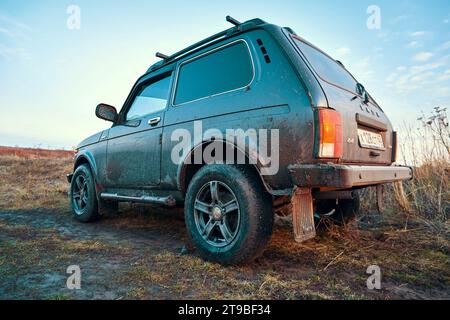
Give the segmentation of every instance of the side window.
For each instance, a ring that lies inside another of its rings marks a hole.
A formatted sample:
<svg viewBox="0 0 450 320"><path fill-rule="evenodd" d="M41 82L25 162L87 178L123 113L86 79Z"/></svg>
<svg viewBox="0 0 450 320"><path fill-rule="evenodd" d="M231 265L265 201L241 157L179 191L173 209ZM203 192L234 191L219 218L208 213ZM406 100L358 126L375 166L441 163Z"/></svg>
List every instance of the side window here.
<svg viewBox="0 0 450 320"><path fill-rule="evenodd" d="M205 55L190 61L181 65L178 75L177 86L174 104L176 105L242 88L250 84L253 78L254 71L252 61L248 47L242 40L236 43Z"/></svg>
<svg viewBox="0 0 450 320"><path fill-rule="evenodd" d="M294 38L293 39L297 46L321 78L336 85L340 86L344 88L353 92L356 90L357 83L350 73L338 63L334 60L329 57L306 43L298 39Z"/></svg>
<svg viewBox="0 0 450 320"><path fill-rule="evenodd" d="M170 85L172 76L171 75L162 79L147 85L143 85L136 96L132 104L127 113L126 118L127 121L134 120L145 116L155 112L160 111L166 108L170 89Z"/></svg>

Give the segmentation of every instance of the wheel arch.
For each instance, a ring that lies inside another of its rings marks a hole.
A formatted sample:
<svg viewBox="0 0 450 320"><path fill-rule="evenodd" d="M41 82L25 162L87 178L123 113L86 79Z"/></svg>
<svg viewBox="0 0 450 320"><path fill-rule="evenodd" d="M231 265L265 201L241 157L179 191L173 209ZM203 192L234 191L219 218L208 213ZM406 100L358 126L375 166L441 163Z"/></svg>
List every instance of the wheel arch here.
<svg viewBox="0 0 450 320"><path fill-rule="evenodd" d="M74 172L80 166L84 164L87 164L89 168L94 179L96 194L97 192L97 198L103 189L99 182L98 177L98 170L94 156L89 152L79 152L76 156L76 158L74 164Z"/></svg>
<svg viewBox="0 0 450 320"><path fill-rule="evenodd" d="M222 145L226 144L230 145L237 153L243 155L246 161L246 165L259 177L264 189L268 192L272 194L272 190L266 181L261 173L260 168L262 165L260 160L257 154L257 160L258 160L256 164L250 164L249 160L250 158L247 152L243 150L237 145L225 140L210 140L208 141L203 141L191 149L190 151L183 160L178 167L177 176L177 180L178 188L184 196L185 195L190 181L195 174L197 172L204 166L208 164L202 160L202 164L193 164L193 161L191 161L195 151L199 148L203 148L210 144L214 142L216 143L218 142L222 144Z"/></svg>
<svg viewBox="0 0 450 320"><path fill-rule="evenodd" d="M74 164L74 170L76 170L80 165L84 164L88 164L92 172L92 173L96 178L97 172L97 168L95 160L93 156L93 155L88 152L81 152L76 155L76 158Z"/></svg>

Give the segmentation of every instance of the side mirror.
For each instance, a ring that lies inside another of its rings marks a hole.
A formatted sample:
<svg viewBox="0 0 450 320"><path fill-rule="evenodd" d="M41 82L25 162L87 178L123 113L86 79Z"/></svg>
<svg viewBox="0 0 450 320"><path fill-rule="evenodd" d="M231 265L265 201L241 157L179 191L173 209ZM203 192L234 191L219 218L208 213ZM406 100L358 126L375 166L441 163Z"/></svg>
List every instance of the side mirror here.
<svg viewBox="0 0 450 320"><path fill-rule="evenodd" d="M96 116L101 119L115 123L117 122L118 118L118 114L116 108L112 106L105 104L99 104L96 108Z"/></svg>

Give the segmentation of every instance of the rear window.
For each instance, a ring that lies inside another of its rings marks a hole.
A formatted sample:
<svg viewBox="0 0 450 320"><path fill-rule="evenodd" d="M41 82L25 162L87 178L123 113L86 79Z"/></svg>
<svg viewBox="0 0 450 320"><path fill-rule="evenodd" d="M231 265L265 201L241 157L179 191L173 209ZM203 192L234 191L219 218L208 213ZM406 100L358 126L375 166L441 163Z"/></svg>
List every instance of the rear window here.
<svg viewBox="0 0 450 320"><path fill-rule="evenodd" d="M240 41L236 43L194 59L181 65L178 76L177 85L174 104L177 105L242 88L250 84L253 78L253 65L249 50L245 42Z"/></svg>
<svg viewBox="0 0 450 320"><path fill-rule="evenodd" d="M294 42L312 66L316 72L322 79L339 86L351 91L355 92L357 83L350 73L337 62L328 56L304 42L296 38L293 38Z"/></svg>

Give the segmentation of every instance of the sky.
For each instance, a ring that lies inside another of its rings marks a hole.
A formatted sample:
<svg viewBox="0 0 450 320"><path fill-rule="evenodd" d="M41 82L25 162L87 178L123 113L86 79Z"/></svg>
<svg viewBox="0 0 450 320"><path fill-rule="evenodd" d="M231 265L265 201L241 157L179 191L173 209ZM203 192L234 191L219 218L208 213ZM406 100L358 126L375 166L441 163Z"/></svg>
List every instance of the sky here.
<svg viewBox="0 0 450 320"><path fill-rule="evenodd" d="M228 14L241 21L257 17L278 25L291 27L300 35L341 61L366 88L382 107L397 128L405 122L414 124L422 112L429 113L435 106L448 107L450 99L450 0L399 0L395 1L375 0L327 0L303 1L299 0L255 1L186 1L80 0L64 1L0 0L0 145L61 148L71 148L88 135L107 128L109 124L95 117L95 106L101 102L113 105L120 109L135 81L158 59L153 56L158 51L171 54L199 40L230 27L224 18Z"/></svg>

